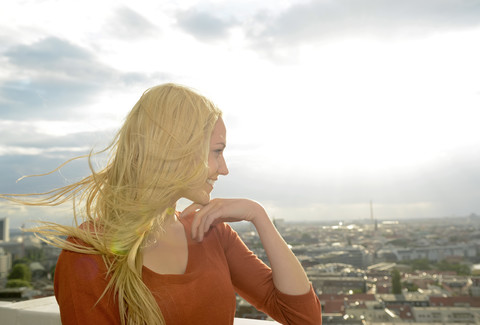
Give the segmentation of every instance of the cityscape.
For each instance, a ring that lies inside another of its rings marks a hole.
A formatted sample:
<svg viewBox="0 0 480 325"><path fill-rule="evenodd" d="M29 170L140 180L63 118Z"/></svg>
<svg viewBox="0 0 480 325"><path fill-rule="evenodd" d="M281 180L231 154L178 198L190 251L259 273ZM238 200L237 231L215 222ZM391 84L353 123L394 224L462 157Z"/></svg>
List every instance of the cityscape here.
<svg viewBox="0 0 480 325"><path fill-rule="evenodd" d="M304 267L321 302L323 324L444 324L448 323L467 324L480 324L480 216L472 214L464 217L413 220L382 220L368 219L345 222L332 221L318 222L288 222L282 219L274 219L275 225ZM37 238L18 229L9 229L9 218L0 219L0 301L17 301L53 296L53 279L56 261L61 250L46 245ZM267 264L269 264L254 227L247 223L231 224L250 249ZM237 297L237 317L269 320L268 316L257 310L240 297Z"/></svg>

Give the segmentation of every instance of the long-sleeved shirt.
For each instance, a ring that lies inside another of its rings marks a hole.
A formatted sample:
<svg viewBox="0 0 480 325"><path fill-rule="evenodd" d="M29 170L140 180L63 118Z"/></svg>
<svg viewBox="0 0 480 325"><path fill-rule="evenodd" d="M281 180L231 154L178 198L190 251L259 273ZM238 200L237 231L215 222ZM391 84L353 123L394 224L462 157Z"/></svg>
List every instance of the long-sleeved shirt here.
<svg viewBox="0 0 480 325"><path fill-rule="evenodd" d="M188 260L185 274L158 274L143 265L142 280L151 291L161 310L167 325L186 324L233 324L236 308L236 292L258 309L266 313L282 324L321 324L321 310L320 303L312 287L309 292L303 295L287 295L276 289L273 282L271 269L253 254L229 225L222 223L211 228L201 243L192 240L190 234L192 218L180 218L186 232L188 247ZM58 260L55 273L55 295L60 307L62 324L93 324L97 325L110 324L121 324L117 303L113 294L108 293L96 304L108 282L105 265L101 256L82 254L64 250Z"/></svg>

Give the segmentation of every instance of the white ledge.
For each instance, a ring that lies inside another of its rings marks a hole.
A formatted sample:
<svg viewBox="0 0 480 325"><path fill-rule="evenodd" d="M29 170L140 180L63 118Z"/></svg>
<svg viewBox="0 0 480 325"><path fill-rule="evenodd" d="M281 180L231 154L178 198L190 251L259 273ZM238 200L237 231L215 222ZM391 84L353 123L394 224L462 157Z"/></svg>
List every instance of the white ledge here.
<svg viewBox="0 0 480 325"><path fill-rule="evenodd" d="M48 297L12 303L0 301L0 319L2 325L29 325L33 324L40 325L61 325L59 310L59 308L54 296ZM280 323L270 321L256 320L239 318L235 318L234 325L271 325L278 324Z"/></svg>

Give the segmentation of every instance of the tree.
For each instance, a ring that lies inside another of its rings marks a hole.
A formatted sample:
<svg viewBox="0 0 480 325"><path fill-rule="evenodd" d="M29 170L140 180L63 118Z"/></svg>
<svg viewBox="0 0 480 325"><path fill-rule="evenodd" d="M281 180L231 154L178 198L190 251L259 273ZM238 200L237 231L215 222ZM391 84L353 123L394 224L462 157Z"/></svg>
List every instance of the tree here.
<svg viewBox="0 0 480 325"><path fill-rule="evenodd" d="M51 277L51 279L54 279L55 269L56 271L56 265L55 265L51 267L49 271L49 273Z"/></svg>
<svg viewBox="0 0 480 325"><path fill-rule="evenodd" d="M16 264L12 269L12 270L8 276L8 280L15 280L13 279L23 280L29 282L31 281L31 272L29 268L26 264L22 264L20 263L21 264Z"/></svg>
<svg viewBox="0 0 480 325"><path fill-rule="evenodd" d="M402 293L401 280L400 272L398 270L394 269L391 274L392 282L392 293L395 294L400 294Z"/></svg>
<svg viewBox="0 0 480 325"><path fill-rule="evenodd" d="M416 259L418 260L414 260L410 263L413 270L418 270L422 271L429 270L431 269L429 261L426 259Z"/></svg>
<svg viewBox="0 0 480 325"><path fill-rule="evenodd" d="M414 292L418 291L418 287L419 288L416 284L409 282L403 282L403 284L402 284L404 288L405 288L410 292Z"/></svg>
<svg viewBox="0 0 480 325"><path fill-rule="evenodd" d="M26 249L25 254L26 252L26 257L28 260L34 262L32 261L40 262L44 260L45 260L45 252L43 248L35 247L30 247Z"/></svg>
<svg viewBox="0 0 480 325"><path fill-rule="evenodd" d="M454 263L450 263L446 260L442 260L436 265L439 270L444 271L453 271L457 273L459 275L470 275L471 271L469 266L465 264Z"/></svg>
<svg viewBox="0 0 480 325"><path fill-rule="evenodd" d="M12 280L8 280L6 284L6 288L10 288L27 287L31 287L31 286L30 282L24 280L18 279L10 279Z"/></svg>
<svg viewBox="0 0 480 325"><path fill-rule="evenodd" d="M28 265L30 262L30 260L28 258L24 257L23 258L17 259L14 260L12 264L12 267L16 265L17 264L24 264Z"/></svg>

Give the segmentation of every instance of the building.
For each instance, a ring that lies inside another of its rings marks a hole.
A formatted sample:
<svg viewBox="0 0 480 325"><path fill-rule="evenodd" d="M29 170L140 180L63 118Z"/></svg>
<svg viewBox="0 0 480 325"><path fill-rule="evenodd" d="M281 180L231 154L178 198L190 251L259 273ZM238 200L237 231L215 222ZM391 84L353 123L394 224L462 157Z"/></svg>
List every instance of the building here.
<svg viewBox="0 0 480 325"><path fill-rule="evenodd" d="M6 218L0 219L0 241L7 242L11 239L10 238L9 219L5 217Z"/></svg>
<svg viewBox="0 0 480 325"><path fill-rule="evenodd" d="M363 246L357 245L341 245L327 246L315 244L313 245L302 245L294 246L292 250L296 256L308 255L312 261L309 261L309 265L314 264L342 263L351 265L358 268L363 268L367 266L369 258L368 256L368 252Z"/></svg>
<svg viewBox="0 0 480 325"><path fill-rule="evenodd" d="M480 308L462 307L412 307L412 311L416 322L435 323L449 324L453 323L476 324L480 324Z"/></svg>
<svg viewBox="0 0 480 325"><path fill-rule="evenodd" d="M380 259L385 261L392 262L404 261L420 259L426 259L430 261L438 262L445 259L455 257L466 259L472 259L477 257L477 249L475 243L461 243L453 245L437 246L408 248L392 248L394 247L380 249L377 253Z"/></svg>
<svg viewBox="0 0 480 325"><path fill-rule="evenodd" d="M470 296L457 296L453 297L437 296L430 296L429 299L431 307L475 307L480 308L480 299Z"/></svg>
<svg viewBox="0 0 480 325"><path fill-rule="evenodd" d="M366 293L366 280L362 277L331 276L326 277L318 276L311 276L310 280L316 290L324 294L337 294L360 293Z"/></svg>
<svg viewBox="0 0 480 325"><path fill-rule="evenodd" d="M349 315L349 318L365 320L376 322L381 322L392 323L395 321L401 319L396 314L387 308L384 308L383 304L376 301L374 302L361 303L351 304L345 307L345 315Z"/></svg>
<svg viewBox="0 0 480 325"><path fill-rule="evenodd" d="M10 270L12 266L12 258L11 254L7 253L1 246L0 248L0 279L4 279L7 277Z"/></svg>
<svg viewBox="0 0 480 325"><path fill-rule="evenodd" d="M384 303L386 307L393 305L406 305L414 307L429 307L429 296L416 292L407 292L409 293L397 294L376 294L376 298Z"/></svg>
<svg viewBox="0 0 480 325"><path fill-rule="evenodd" d="M470 288L470 292L473 297L480 297L480 276L476 276L471 278L472 284ZM477 298L475 298L479 300L479 304L480 303L480 299Z"/></svg>

